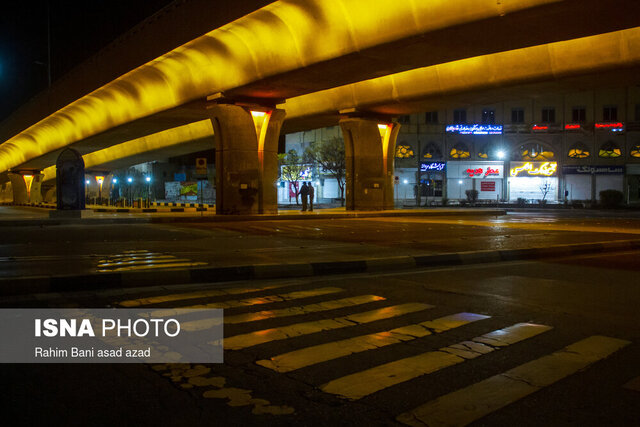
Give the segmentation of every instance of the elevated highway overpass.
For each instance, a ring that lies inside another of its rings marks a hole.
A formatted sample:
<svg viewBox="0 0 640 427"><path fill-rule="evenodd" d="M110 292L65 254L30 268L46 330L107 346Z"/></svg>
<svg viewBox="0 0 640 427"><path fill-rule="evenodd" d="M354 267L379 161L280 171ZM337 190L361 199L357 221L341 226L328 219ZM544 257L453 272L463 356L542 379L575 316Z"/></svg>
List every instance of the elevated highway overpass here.
<svg viewBox="0 0 640 427"><path fill-rule="evenodd" d="M243 210L266 212L275 209L275 200L267 194L275 179L277 140L286 110L285 132L337 123L341 113L393 115L425 110L427 106L470 93L480 96L486 91L499 89L502 96L536 90L543 86L587 84L603 71L631 79L638 65L638 25L640 5L632 1L579 1L563 0L425 2L353 1L346 2L300 1L277 1L208 33L116 79L41 120L0 145L0 170L41 170L53 164L60 150L71 145L83 154L101 150L108 157L124 146L118 144L202 120L211 120L218 161L218 184L222 214ZM378 128L377 121L351 117L342 127L352 127L346 153L353 158L351 176L360 176L351 183L350 193L379 194L352 200L352 208L388 207L393 156L387 155L393 147L397 125ZM250 207L241 207L242 190L253 189L256 196Z"/></svg>

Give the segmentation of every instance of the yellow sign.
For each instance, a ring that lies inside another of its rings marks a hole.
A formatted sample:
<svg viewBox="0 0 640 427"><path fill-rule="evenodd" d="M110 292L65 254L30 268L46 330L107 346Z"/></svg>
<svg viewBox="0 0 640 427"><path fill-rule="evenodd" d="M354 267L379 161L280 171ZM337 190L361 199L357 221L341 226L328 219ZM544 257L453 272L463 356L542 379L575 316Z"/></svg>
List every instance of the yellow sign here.
<svg viewBox="0 0 640 427"><path fill-rule="evenodd" d="M524 163L520 163L510 169L510 176L514 177L523 176L544 176L548 177L556 175L557 167L557 162L526 162ZM514 163L511 164L514 166Z"/></svg>

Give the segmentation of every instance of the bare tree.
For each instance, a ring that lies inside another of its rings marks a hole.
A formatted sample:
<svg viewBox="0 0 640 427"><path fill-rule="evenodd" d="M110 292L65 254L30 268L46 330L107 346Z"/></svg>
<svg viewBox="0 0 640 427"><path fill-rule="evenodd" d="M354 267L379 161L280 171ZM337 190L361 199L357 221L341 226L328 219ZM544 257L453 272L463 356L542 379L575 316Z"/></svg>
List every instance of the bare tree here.
<svg viewBox="0 0 640 427"><path fill-rule="evenodd" d="M288 182L294 188L296 205L298 203L298 199L299 191L296 184L303 176L305 169L304 161L293 148L286 153L278 154L279 165L281 166L281 179Z"/></svg>
<svg viewBox="0 0 640 427"><path fill-rule="evenodd" d="M322 172L335 178L339 188L341 204L344 207L344 197L346 166L344 141L340 138L335 137L328 140L312 143L305 152L305 158L310 161L318 165Z"/></svg>
<svg viewBox="0 0 640 427"><path fill-rule="evenodd" d="M546 202L546 197L549 192L551 189L551 185L547 182L540 186L540 189L542 196L541 202L544 203Z"/></svg>

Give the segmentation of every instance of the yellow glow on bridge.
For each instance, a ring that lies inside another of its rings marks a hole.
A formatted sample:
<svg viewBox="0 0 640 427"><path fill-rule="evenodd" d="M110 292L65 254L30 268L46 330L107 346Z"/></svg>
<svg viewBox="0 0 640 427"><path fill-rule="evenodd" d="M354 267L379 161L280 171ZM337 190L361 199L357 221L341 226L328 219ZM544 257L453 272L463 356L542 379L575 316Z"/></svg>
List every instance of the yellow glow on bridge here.
<svg viewBox="0 0 640 427"><path fill-rule="evenodd" d="M491 0L431 0L427 1L367 0L289 0L275 2L235 21L212 31L122 76L59 110L0 145L0 171L6 170L117 126L200 99L213 93L224 92L262 79L351 54L382 44L414 37L433 31L502 16L514 12L560 2L562 0L513 0L506 2ZM266 90L257 96L270 97L272 93Z"/></svg>

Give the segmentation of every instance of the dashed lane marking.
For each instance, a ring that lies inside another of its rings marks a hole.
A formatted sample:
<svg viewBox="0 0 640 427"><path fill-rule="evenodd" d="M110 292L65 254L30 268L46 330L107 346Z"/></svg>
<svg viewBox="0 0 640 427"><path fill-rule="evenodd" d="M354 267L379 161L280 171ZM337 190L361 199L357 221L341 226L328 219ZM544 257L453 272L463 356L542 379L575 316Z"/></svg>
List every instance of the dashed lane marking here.
<svg viewBox="0 0 640 427"><path fill-rule="evenodd" d="M379 348L390 345L408 341L453 329L472 322L489 318L488 316L471 313L459 313L437 319L373 334L365 335L304 348L272 357L268 360L261 360L256 362L257 364L282 373L287 372L357 353Z"/></svg>
<svg viewBox="0 0 640 427"><path fill-rule="evenodd" d="M397 417L398 421L411 426L464 426L489 414L583 369L628 345L629 341L601 336L593 336L568 346L557 352L532 361L467 387L445 395Z"/></svg>
<svg viewBox="0 0 640 427"><path fill-rule="evenodd" d="M435 306L419 303L408 303L406 304L396 305L374 310L331 319L326 319L294 324L230 337L224 339L224 346L225 350L238 350L269 342L286 339L303 335L329 330L338 329L400 316L414 312L421 311L433 308Z"/></svg>
<svg viewBox="0 0 640 427"><path fill-rule="evenodd" d="M424 353L381 365L333 380L320 387L323 391L353 400L358 399L384 389L442 369L492 352L498 349L524 340L552 329L550 326L528 323L521 323L474 338L470 341L466 341L434 351Z"/></svg>

